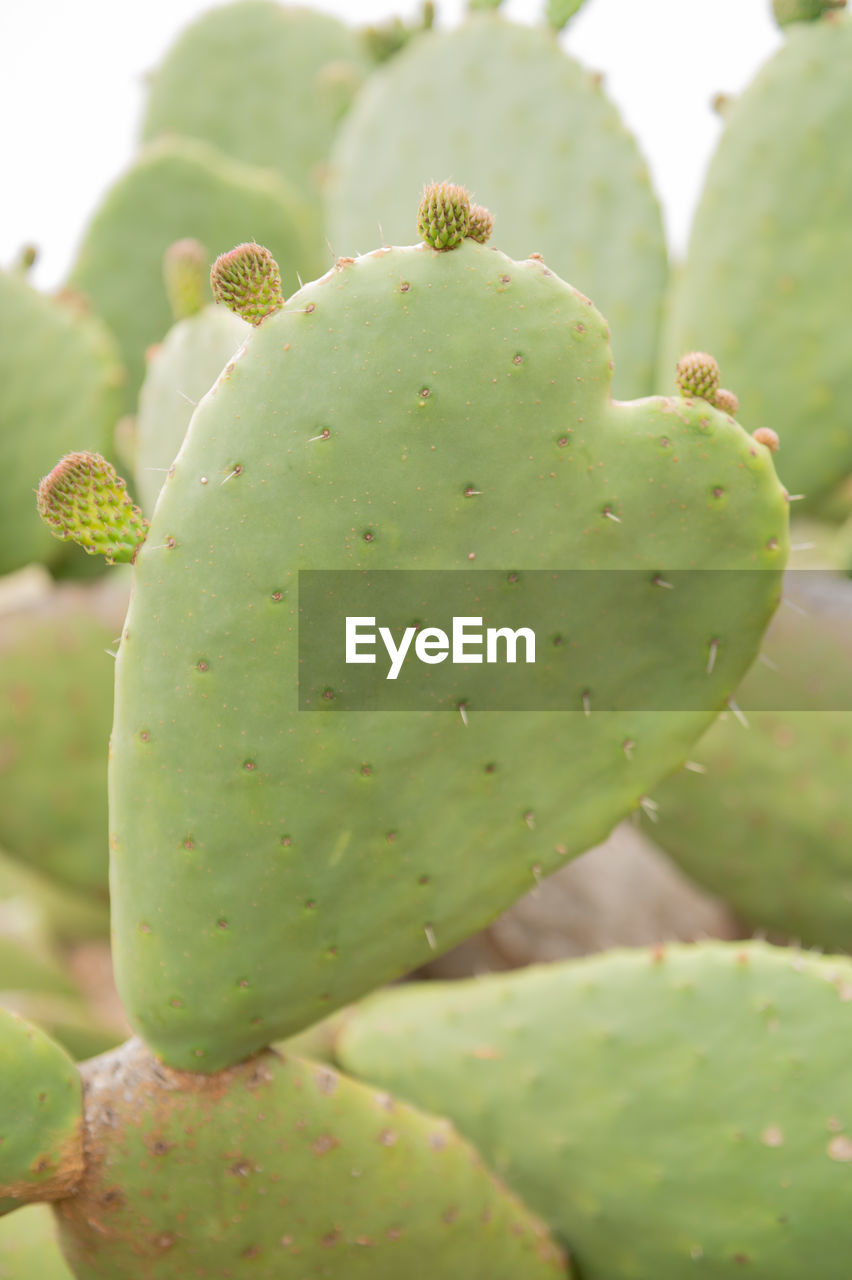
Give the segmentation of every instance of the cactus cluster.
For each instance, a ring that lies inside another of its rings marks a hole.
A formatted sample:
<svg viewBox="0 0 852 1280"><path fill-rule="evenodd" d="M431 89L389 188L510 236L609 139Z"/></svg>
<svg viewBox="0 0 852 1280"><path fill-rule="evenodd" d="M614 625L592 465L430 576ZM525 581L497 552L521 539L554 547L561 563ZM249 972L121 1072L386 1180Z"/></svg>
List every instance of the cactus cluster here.
<svg viewBox="0 0 852 1280"><path fill-rule="evenodd" d="M668 268L659 211L638 151L596 78L556 42L580 0L543 1L540 25L521 28L478 0L457 30L434 29L435 9L364 32L273 0L241 0L201 15L149 80L140 151L93 215L70 276L77 302L39 296L24 278L32 253L0 278L1 364L13 411L0 451L0 752L0 1280L383 1279L680 1280L688 1274L780 1280L844 1280L852 1251L848 1204L852 1106L844 1059L852 963L791 946L849 950L852 584L842 574L849 530L790 531L794 501L839 524L850 506L843 275L852 256L844 210L850 21L831 0L775 0L785 47L731 110L658 348ZM597 921L604 954L529 966L588 946L578 856L594 846L599 872L633 892L610 830L630 816L660 847L635 861L631 925ZM720 895L701 916L724 941L663 944L698 934L678 909L654 911L651 858ZM344 664L341 606L353 590L392 662ZM456 652L438 626L446 613L507 639L504 666ZM512 928L494 919L518 901L528 939L492 961L521 971L482 976ZM56 584L57 577L104 559L114 566L105 582ZM527 671L502 630L503 610L527 628Z"/></svg>

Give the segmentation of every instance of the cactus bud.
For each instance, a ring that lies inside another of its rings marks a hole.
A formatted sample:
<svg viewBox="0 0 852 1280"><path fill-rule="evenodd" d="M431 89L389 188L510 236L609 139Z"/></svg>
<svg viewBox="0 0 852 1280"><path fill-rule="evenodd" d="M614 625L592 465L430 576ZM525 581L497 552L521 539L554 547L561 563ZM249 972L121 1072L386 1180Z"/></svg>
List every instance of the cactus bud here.
<svg viewBox="0 0 852 1280"><path fill-rule="evenodd" d="M773 453L777 452L780 443L778 434L770 428L766 427L756 429L752 434L754 440L768 448Z"/></svg>
<svg viewBox="0 0 852 1280"><path fill-rule="evenodd" d="M699 397L712 402L720 386L720 372L716 360L709 354L702 352L692 352L681 358L677 364L676 381L681 394L685 397Z"/></svg>
<svg viewBox="0 0 852 1280"><path fill-rule="evenodd" d="M735 417L739 409L739 403L738 398L734 392L720 387L717 390L713 399L713 403L717 408L733 417Z"/></svg>
<svg viewBox="0 0 852 1280"><path fill-rule="evenodd" d="M783 27L795 22L811 22L817 20L830 11L845 7L847 0L773 0L773 11L775 19L779 26Z"/></svg>
<svg viewBox="0 0 852 1280"><path fill-rule="evenodd" d="M451 250L460 245L469 232L471 211L469 195L465 188L446 182L429 184L424 190L418 213L418 230L423 240L437 250Z"/></svg>
<svg viewBox="0 0 852 1280"><path fill-rule="evenodd" d="M207 301L206 290L209 256L199 241L188 238L177 241L168 248L164 256L163 271L166 290L174 320L178 321L200 312Z"/></svg>
<svg viewBox="0 0 852 1280"><path fill-rule="evenodd" d="M113 466L97 453L79 452L65 456L40 483L37 502L40 516L59 539L76 541L89 554L103 554L109 564L132 562L147 533L148 523L126 493L126 482L119 477Z"/></svg>
<svg viewBox="0 0 852 1280"><path fill-rule="evenodd" d="M480 205L472 205L470 211L470 221L467 236L477 242L483 244L487 242L493 230L493 216L487 209Z"/></svg>
<svg viewBox="0 0 852 1280"><path fill-rule="evenodd" d="M255 243L244 243L217 258L211 271L211 285L216 302L221 302L247 322L257 326L267 317L280 309L284 304L278 265L269 250Z"/></svg>

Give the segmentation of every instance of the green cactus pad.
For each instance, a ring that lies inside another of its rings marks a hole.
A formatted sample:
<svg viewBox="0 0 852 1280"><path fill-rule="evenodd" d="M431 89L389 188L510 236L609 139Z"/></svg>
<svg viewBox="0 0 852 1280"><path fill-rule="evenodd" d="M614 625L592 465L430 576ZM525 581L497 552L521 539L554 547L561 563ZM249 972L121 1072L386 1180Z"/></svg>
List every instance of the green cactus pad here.
<svg viewBox="0 0 852 1280"><path fill-rule="evenodd" d="M660 788L653 837L693 879L726 899L747 925L831 950L852 950L852 676L849 659L852 630L852 583L825 574L805 575L810 591L786 587L793 607L779 610L761 647L770 666L758 662L736 695L742 707L776 705L784 710L747 711L748 730L731 715L717 722L690 754L706 772L680 771Z"/></svg>
<svg viewBox="0 0 852 1280"><path fill-rule="evenodd" d="M450 948L570 857L597 843L684 757L715 711L585 712L578 683L575 712L491 713L420 712L307 714L297 709L296 579L298 569L637 569L636 608L602 597L592 574L565 607L596 638L593 681L610 669L675 709L697 687L720 709L750 661L779 595L788 510L768 453L707 403L658 399L623 405L609 399L610 354L605 323L589 302L538 261L519 263L468 239L450 254L419 246L375 251L307 286L255 330L195 414L134 567L135 590L118 658L110 788L113 914L118 985L132 1023L172 1066L211 1072L310 1024L370 988ZM660 568L765 569L749 579L728 573L714 592L699 579L673 655ZM647 655L666 649L668 660L649 673ZM708 673L710 642L721 635L717 662Z"/></svg>
<svg viewBox="0 0 852 1280"><path fill-rule="evenodd" d="M86 295L117 336L128 370L125 406L131 413L143 378L145 350L160 339L171 323L171 312L161 269L164 252L173 242L186 236L199 239L214 256L253 236L269 246L279 263L287 292L297 287L299 272L304 277L321 270L327 256L319 230L304 201L274 172L243 165L205 144L189 139L171 138L149 145L110 190L90 224L71 275L72 284Z"/></svg>
<svg viewBox="0 0 852 1280"><path fill-rule="evenodd" d="M75 1280L58 1247L51 1210L46 1206L33 1204L0 1219L0 1280Z"/></svg>
<svg viewBox="0 0 852 1280"><path fill-rule="evenodd" d="M0 576L36 561L55 562L63 553L37 516L33 495L41 478L69 448L88 448L108 453L112 432L121 410L121 386L124 376L115 343L98 321L78 301L55 299L37 293L19 274L0 272L0 551Z"/></svg>
<svg viewBox="0 0 852 1280"><path fill-rule="evenodd" d="M772 0L772 7L774 16L778 24L783 27L795 22L813 22L827 14L846 7L846 0Z"/></svg>
<svg viewBox="0 0 852 1280"><path fill-rule="evenodd" d="M79 1191L56 1208L61 1246L78 1280L108 1276L113 1280L180 1280L193 1275L225 1279L245 1272L258 1280L385 1280L439 1276L452 1280L536 1280L567 1275L567 1265L539 1222L488 1173L475 1153L445 1120L426 1115L319 1065L267 1052L217 1077L170 1072L135 1041L113 1053L86 1065L87 1170Z"/></svg>
<svg viewBox="0 0 852 1280"><path fill-rule="evenodd" d="M147 534L148 523L128 495L125 482L101 455L88 452L67 454L40 483L37 498L39 515L57 537L75 542L91 555L103 555L109 564L131 563Z"/></svg>
<svg viewBox="0 0 852 1280"><path fill-rule="evenodd" d="M247 163L276 169L305 196L315 199L337 124L367 71L367 60L357 33L329 15L261 0L243 0L208 11L184 31L151 78L142 134L147 141L165 133L200 139ZM253 222L234 242L255 233Z"/></svg>
<svg viewBox="0 0 852 1280"><path fill-rule="evenodd" d="M134 487L144 511L150 515L167 473L179 449L195 407L214 384L220 372L235 354L249 332L247 323L224 306L210 305L197 314L178 322L150 355L145 380L140 391L134 446Z"/></svg>
<svg viewBox="0 0 852 1280"><path fill-rule="evenodd" d="M127 598L126 585L119 584L112 590L72 587L57 588L42 600L0 615L0 843L6 852L61 884L94 894L93 912L106 898L108 835L105 788L114 681L114 653ZM85 928L77 910L68 917L69 928L75 919ZM50 916L65 908L54 902Z"/></svg>
<svg viewBox="0 0 852 1280"><path fill-rule="evenodd" d="M175 241L166 251L163 262L164 281L174 321L179 321L198 313L209 300L208 291L209 255L201 243L191 238Z"/></svg>
<svg viewBox="0 0 852 1280"><path fill-rule="evenodd" d="M0 1167L0 1213L5 1213L28 1201L57 1199L74 1191L83 1167L82 1082L72 1061L61 1047L36 1028L14 1014L0 1008Z"/></svg>
<svg viewBox="0 0 852 1280"><path fill-rule="evenodd" d="M421 1105L447 1114L508 1182L571 1246L584 1280L681 1280L692 1275L761 1280L798 1280L817 1271L821 1280L846 1280L850 1249L849 1190L852 1156L848 1047L852 1018L852 964L848 959L818 958L761 944L709 943L613 953L471 981L402 987L367 1000L345 1025L337 1049L346 1068Z"/></svg>
<svg viewBox="0 0 852 1280"><path fill-rule="evenodd" d="M494 214L500 249L519 259L540 252L551 269L590 296L612 325L616 367L615 394L624 397L654 393L658 334L667 263L661 215L640 153L594 76L560 50L551 31L508 24L493 14L478 14L456 30L427 33L371 78L341 127L332 156L327 196L329 241L338 255L363 252L382 238L389 243L408 243L416 233L413 216L425 180L459 181Z"/></svg>
<svg viewBox="0 0 852 1280"><path fill-rule="evenodd" d="M674 361L685 349L711 350L740 401L739 419L749 430L771 424L782 440L777 471L791 492L802 493L813 510L852 469L852 364L847 336L852 318L852 297L843 265L852 261L852 149L848 144L848 122L852 113L852 16L843 13L833 20L793 26L783 46L726 114L726 127L710 167L692 230L687 260L673 298L659 386L669 386Z"/></svg>

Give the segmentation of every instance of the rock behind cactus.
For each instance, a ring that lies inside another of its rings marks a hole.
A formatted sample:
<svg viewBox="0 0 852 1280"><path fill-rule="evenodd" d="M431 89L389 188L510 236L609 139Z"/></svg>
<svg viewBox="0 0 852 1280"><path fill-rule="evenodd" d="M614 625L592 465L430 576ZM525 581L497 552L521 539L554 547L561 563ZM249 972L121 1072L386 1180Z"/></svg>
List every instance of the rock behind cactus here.
<svg viewBox="0 0 852 1280"><path fill-rule="evenodd" d="M848 276L852 255L852 151L848 144L848 123L852 109L852 14L788 27L785 44L726 114L724 135L713 158L693 227L687 260L675 294L659 385L669 385L671 360L695 346L715 353L740 401L740 420L750 428L771 424L782 438L777 470L791 492L803 493L812 509L852 470L852 368L848 353L848 332L852 314Z"/></svg>
<svg viewBox="0 0 852 1280"><path fill-rule="evenodd" d="M681 1280L690 1274L761 1280L798 1280L817 1264L820 1280L845 1280L852 1243L848 1204L852 1139L849 1135L850 1093L845 1063L852 1012L852 963L846 958L820 958L758 944L703 944L621 952L465 982L403 987L376 996L352 1013L338 1040L338 1058L349 1071L451 1118L502 1175L571 1247L584 1280Z"/></svg>
<svg viewBox="0 0 852 1280"><path fill-rule="evenodd" d="M425 34L369 80L341 128L332 155L327 201L329 240L337 254L363 253L381 237L388 243L407 243L414 231L412 213L425 179L461 182L494 213L496 243L514 258L541 252L550 267L593 299L613 328L616 394L626 398L655 392L658 328L668 266L661 215L638 149L594 75L561 51L552 31L512 25L490 14L479 14L454 31Z"/></svg>

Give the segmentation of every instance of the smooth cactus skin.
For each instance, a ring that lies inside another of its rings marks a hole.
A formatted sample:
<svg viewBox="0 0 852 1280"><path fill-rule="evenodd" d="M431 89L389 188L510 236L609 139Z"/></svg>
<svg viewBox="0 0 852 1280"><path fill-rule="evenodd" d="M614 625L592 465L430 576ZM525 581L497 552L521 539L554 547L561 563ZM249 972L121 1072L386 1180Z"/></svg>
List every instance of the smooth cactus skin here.
<svg viewBox="0 0 852 1280"><path fill-rule="evenodd" d="M847 958L819 958L758 943L709 943L620 952L469 981L404 987L376 995L350 1014L336 1047L344 1068L420 1105L446 1113L501 1175L570 1244L583 1280L680 1280L691 1274L733 1279L747 1274L757 1280L799 1280L817 1264L821 1280L846 1280L852 1241L848 1204L852 1140L849 1135L848 1033L852 1023L852 965Z"/></svg>
<svg viewBox="0 0 852 1280"><path fill-rule="evenodd" d="M196 1275L225 1279L245 1272L258 1280L394 1280L403 1274L414 1280L439 1275L450 1280L537 1280L568 1275L567 1265L540 1223L489 1172L447 1121L426 1115L324 1067L268 1051L214 1078L178 1073L163 1067L137 1041L82 1067L86 1080L87 1170L77 1192L55 1208L61 1246L78 1280L177 1280Z"/></svg>
<svg viewBox="0 0 852 1280"><path fill-rule="evenodd" d="M825 574L807 575L810 591L785 588L795 608L778 610L761 648L773 667L757 663L736 695L742 707L774 705L792 710L747 711L748 731L732 717L722 718L690 753L707 772L680 771L659 788L653 837L692 878L727 900L747 926L830 950L852 950L849 902L852 889L852 678L849 659L852 630L852 583Z"/></svg>
<svg viewBox="0 0 852 1280"><path fill-rule="evenodd" d="M190 139L166 138L143 149L130 169L112 186L91 221L71 273L71 284L85 295L117 336L128 371L125 402L127 412L135 410L135 399L144 376L146 348L161 339L172 319L161 269L164 251L180 237L192 236L208 247L214 255L253 235L269 246L279 263L287 292L297 287L299 272L304 278L322 269L328 254L305 202L274 172L238 163L207 144Z"/></svg>
<svg viewBox="0 0 852 1280"><path fill-rule="evenodd" d="M196 405L214 385L220 372L234 355L249 332L247 323L222 305L207 305L197 314L178 321L151 355L139 398L139 408L136 420L134 464L134 489L145 512L150 516L167 473L180 447Z"/></svg>
<svg viewBox="0 0 852 1280"><path fill-rule="evenodd" d="M0 844L7 853L62 885L88 893L102 906L107 896L108 824L105 790L113 695L114 661L109 652L114 650L127 600L126 586L118 584L108 590L74 587L57 588L40 600L0 616Z"/></svg>
<svg viewBox="0 0 852 1280"><path fill-rule="evenodd" d="M498 248L519 259L538 251L553 270L591 297L612 326L616 366L615 395L629 397L654 393L660 313L667 274L665 239L658 205L635 143L594 77L560 50L551 31L513 25L487 12L473 16L457 30L428 32L371 77L341 127L332 154L326 195L329 241L338 255L365 252L382 235L387 243L408 243L416 232L413 217L424 181L447 179L464 184L494 214Z"/></svg>
<svg viewBox="0 0 852 1280"><path fill-rule="evenodd" d="M814 23L798 23L788 29L785 43L729 111L694 222L686 264L675 291L660 368L660 387L670 386L672 360L695 346L712 351L740 402L739 420L750 429L770 424L781 437L778 473L791 492L802 493L813 510L852 469L852 430L848 406L852 395L852 373L847 338L852 310L846 272L838 266L852 260L852 160L847 127L852 109L852 15L845 13Z"/></svg>
<svg viewBox="0 0 852 1280"><path fill-rule="evenodd" d="M134 593L118 658L110 785L113 912L117 981L132 1024L164 1059L177 1068L214 1072L269 1042L304 1028L379 983L416 966L480 926L562 862L594 844L683 758L713 711L592 714L574 713L460 715L422 712L306 714L296 709L296 575L299 568L470 568L572 568L637 568L650 574L634 619L599 617L595 625L614 638L641 627L649 645L668 645L668 630L651 639L663 595L652 579L662 565L766 569L758 583L727 574L728 600L697 591L682 670L674 659L657 677L672 707L696 681L721 708L751 658L777 601L786 546L787 503L767 453L710 405L660 399L624 405L609 400L610 355L604 322L589 302L538 261L519 263L469 240L448 254L423 246L378 250L307 286L257 329L195 414L134 567ZM707 675L708 644L723 634L713 675ZM633 662L601 644L598 662ZM365 928L365 902L382 929ZM591 599L584 594L574 612L585 618ZM474 477L481 492L473 501L464 492Z"/></svg>
<svg viewBox="0 0 852 1280"><path fill-rule="evenodd" d="M0 1110L0 1215L30 1201L56 1199L73 1192L83 1168L82 1083L73 1062L62 1048L41 1031L13 1013L0 1008L0 1077L3 1081Z"/></svg>
<svg viewBox="0 0 852 1280"><path fill-rule="evenodd" d="M357 33L329 15L261 0L244 0L212 9L184 30L151 79L142 136L149 141L164 133L200 139L247 163L277 170L304 195L315 202L322 173L337 125L367 71L368 62Z"/></svg>
<svg viewBox="0 0 852 1280"><path fill-rule="evenodd" d="M76 300L51 298L35 291L19 274L0 271L0 550L0 576L36 561L55 562L63 553L39 519L31 497L42 476L72 447L108 451L111 434L121 410L121 386L124 374L116 344L100 322Z"/></svg>

